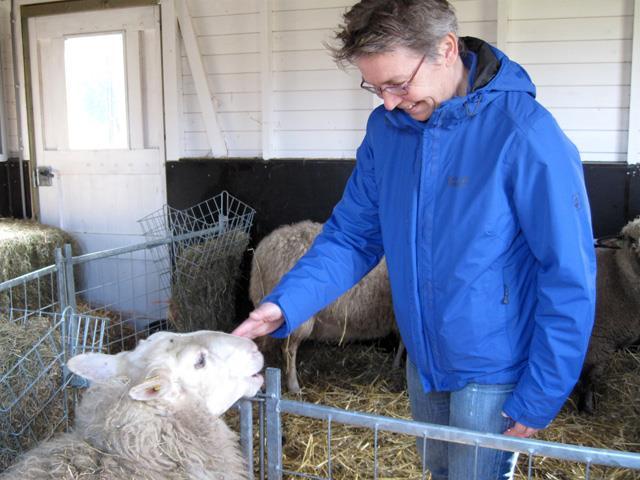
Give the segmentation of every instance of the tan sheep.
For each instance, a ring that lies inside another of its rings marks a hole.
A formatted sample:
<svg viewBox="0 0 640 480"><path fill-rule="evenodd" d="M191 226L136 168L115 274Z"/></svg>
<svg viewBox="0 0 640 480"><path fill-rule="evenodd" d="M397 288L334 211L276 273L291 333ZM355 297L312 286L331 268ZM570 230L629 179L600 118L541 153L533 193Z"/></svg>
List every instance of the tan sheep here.
<svg viewBox="0 0 640 480"><path fill-rule="evenodd" d="M588 351L579 384L576 389L578 396L578 405L580 409L591 414L595 409L594 390L602 382L609 359L616 350L632 344L640 338L640 216L622 228L620 239L596 249L597 265L597 292L595 321Z"/></svg>
<svg viewBox="0 0 640 480"><path fill-rule="evenodd" d="M310 318L291 334L282 344L288 390L296 394L301 391L297 377L296 358L299 345L306 339L334 342L380 338L397 331L394 317L388 273L384 258L374 269L357 284L333 303ZM281 227L272 232L260 242L254 253L251 272L249 294L254 306L259 305L262 300L276 285L279 281L307 251L322 228L322 224L309 221L305 221ZM393 365L398 366L403 348L401 343ZM266 349L270 349L274 340L267 336L263 341Z"/></svg>
<svg viewBox="0 0 640 480"><path fill-rule="evenodd" d="M91 353L79 355L70 359L68 366L71 371L91 380L92 384L78 406L73 430L44 443L22 456L16 464L0 475L0 479L25 480L47 479L128 480L133 479L172 480L239 480L248 478L248 469L240 454L237 435L228 428L220 416L240 398L254 396L264 381L258 373L263 367L263 357L252 340L218 332L200 331L182 334L159 332L142 341L133 351L111 355Z"/></svg>

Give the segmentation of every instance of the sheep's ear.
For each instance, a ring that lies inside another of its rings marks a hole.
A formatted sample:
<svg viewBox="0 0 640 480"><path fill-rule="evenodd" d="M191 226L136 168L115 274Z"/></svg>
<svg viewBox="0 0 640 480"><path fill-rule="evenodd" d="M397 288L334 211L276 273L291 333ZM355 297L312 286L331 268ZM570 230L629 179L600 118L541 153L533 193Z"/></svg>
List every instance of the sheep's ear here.
<svg viewBox="0 0 640 480"><path fill-rule="evenodd" d="M163 375L158 375L146 379L138 385L136 385L129 390L129 395L132 399L140 401L147 401L156 400L168 394L171 389L171 383L167 376Z"/></svg>
<svg viewBox="0 0 640 480"><path fill-rule="evenodd" d="M72 372L85 378L91 381L98 381L105 380L117 376L120 371L121 360L119 355L111 355L100 353L83 353L73 357L67 362L67 366Z"/></svg>

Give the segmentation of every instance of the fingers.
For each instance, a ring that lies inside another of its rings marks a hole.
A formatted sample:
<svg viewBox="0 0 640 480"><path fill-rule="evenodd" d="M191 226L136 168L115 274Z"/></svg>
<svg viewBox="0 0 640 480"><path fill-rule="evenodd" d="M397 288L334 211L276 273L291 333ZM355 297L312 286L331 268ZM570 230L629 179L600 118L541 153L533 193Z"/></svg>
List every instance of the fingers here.
<svg viewBox="0 0 640 480"><path fill-rule="evenodd" d="M249 318L244 321L235 329L230 334L245 337L252 339L254 339L260 335L257 331L260 327L262 323L260 320L256 320L251 318Z"/></svg>
<svg viewBox="0 0 640 480"><path fill-rule="evenodd" d="M246 337L252 339L269 334L279 328L284 322L283 314L280 308L275 304L267 302L261 305L249 314L249 317L243 322L231 333L235 335Z"/></svg>
<svg viewBox="0 0 640 480"><path fill-rule="evenodd" d="M274 322L282 319L283 315L281 310L279 306L273 303L268 302L262 304L256 309L249 314L249 318L260 320L266 322Z"/></svg>
<svg viewBox="0 0 640 480"><path fill-rule="evenodd" d="M522 438L528 438L532 436L539 430L531 427L528 427L518 422L516 422L511 428L507 429L504 433L505 435L510 436Z"/></svg>

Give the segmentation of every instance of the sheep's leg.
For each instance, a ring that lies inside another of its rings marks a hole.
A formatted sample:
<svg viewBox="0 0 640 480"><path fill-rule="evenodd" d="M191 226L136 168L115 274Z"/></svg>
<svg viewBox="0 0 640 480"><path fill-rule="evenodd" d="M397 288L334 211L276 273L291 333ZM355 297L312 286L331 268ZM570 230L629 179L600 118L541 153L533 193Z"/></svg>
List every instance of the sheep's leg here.
<svg viewBox="0 0 640 480"><path fill-rule="evenodd" d="M297 362L297 354L298 348L303 339L292 334L283 344L283 356L285 360L286 369L287 385L288 391L295 394L301 393L301 388L298 382L296 360Z"/></svg>
<svg viewBox="0 0 640 480"><path fill-rule="evenodd" d="M578 410L585 413L590 415L594 413L595 407L595 399L593 382L590 375L585 375L584 379L581 379L577 387L578 395L577 404L578 402Z"/></svg>
<svg viewBox="0 0 640 480"><path fill-rule="evenodd" d="M400 340L399 343L398 347L393 363L393 369L399 369L402 362L402 359L405 348L404 344L402 340Z"/></svg>
<svg viewBox="0 0 640 480"><path fill-rule="evenodd" d="M580 410L590 415L594 414L595 406L595 397L592 385L588 385L583 392L583 395Z"/></svg>
<svg viewBox="0 0 640 480"><path fill-rule="evenodd" d="M302 342L311 336L315 322L315 317L311 317L299 327L287 338L283 344L283 359L285 366L287 381L287 387L289 391L296 394L301 393L301 389L297 377L297 352L299 347Z"/></svg>
<svg viewBox="0 0 640 480"><path fill-rule="evenodd" d="M588 359L583 366L583 370L579 381L575 389L577 393L577 402L578 410L588 414L594 414L596 406L596 398L595 393L602 382L605 370L605 366L610 357L613 352L613 348L611 351L602 350L603 353L597 356L598 360L597 362Z"/></svg>
<svg viewBox="0 0 640 480"><path fill-rule="evenodd" d="M597 387L600 383L605 370L605 362L600 362L595 365L591 365L586 368L581 381L582 384L580 390L579 404L578 406L580 410L588 414L593 414L595 411L595 392Z"/></svg>

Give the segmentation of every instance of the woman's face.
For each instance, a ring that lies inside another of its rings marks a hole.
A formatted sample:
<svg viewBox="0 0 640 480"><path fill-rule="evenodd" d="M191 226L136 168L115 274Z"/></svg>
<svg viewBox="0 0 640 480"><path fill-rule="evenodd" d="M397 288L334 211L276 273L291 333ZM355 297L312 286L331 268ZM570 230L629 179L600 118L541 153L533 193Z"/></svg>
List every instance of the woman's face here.
<svg viewBox="0 0 640 480"><path fill-rule="evenodd" d="M424 59L423 54L401 47L389 52L360 57L355 62L365 83L383 89L379 95L383 100L386 110L392 110L398 108L405 111L415 120L424 121L428 119L439 104L453 97L456 93L462 80L459 75L464 75L464 69L457 50L457 40L446 37L441 44L440 53L435 61ZM395 94L385 89L385 87L404 85L410 79L404 95Z"/></svg>

